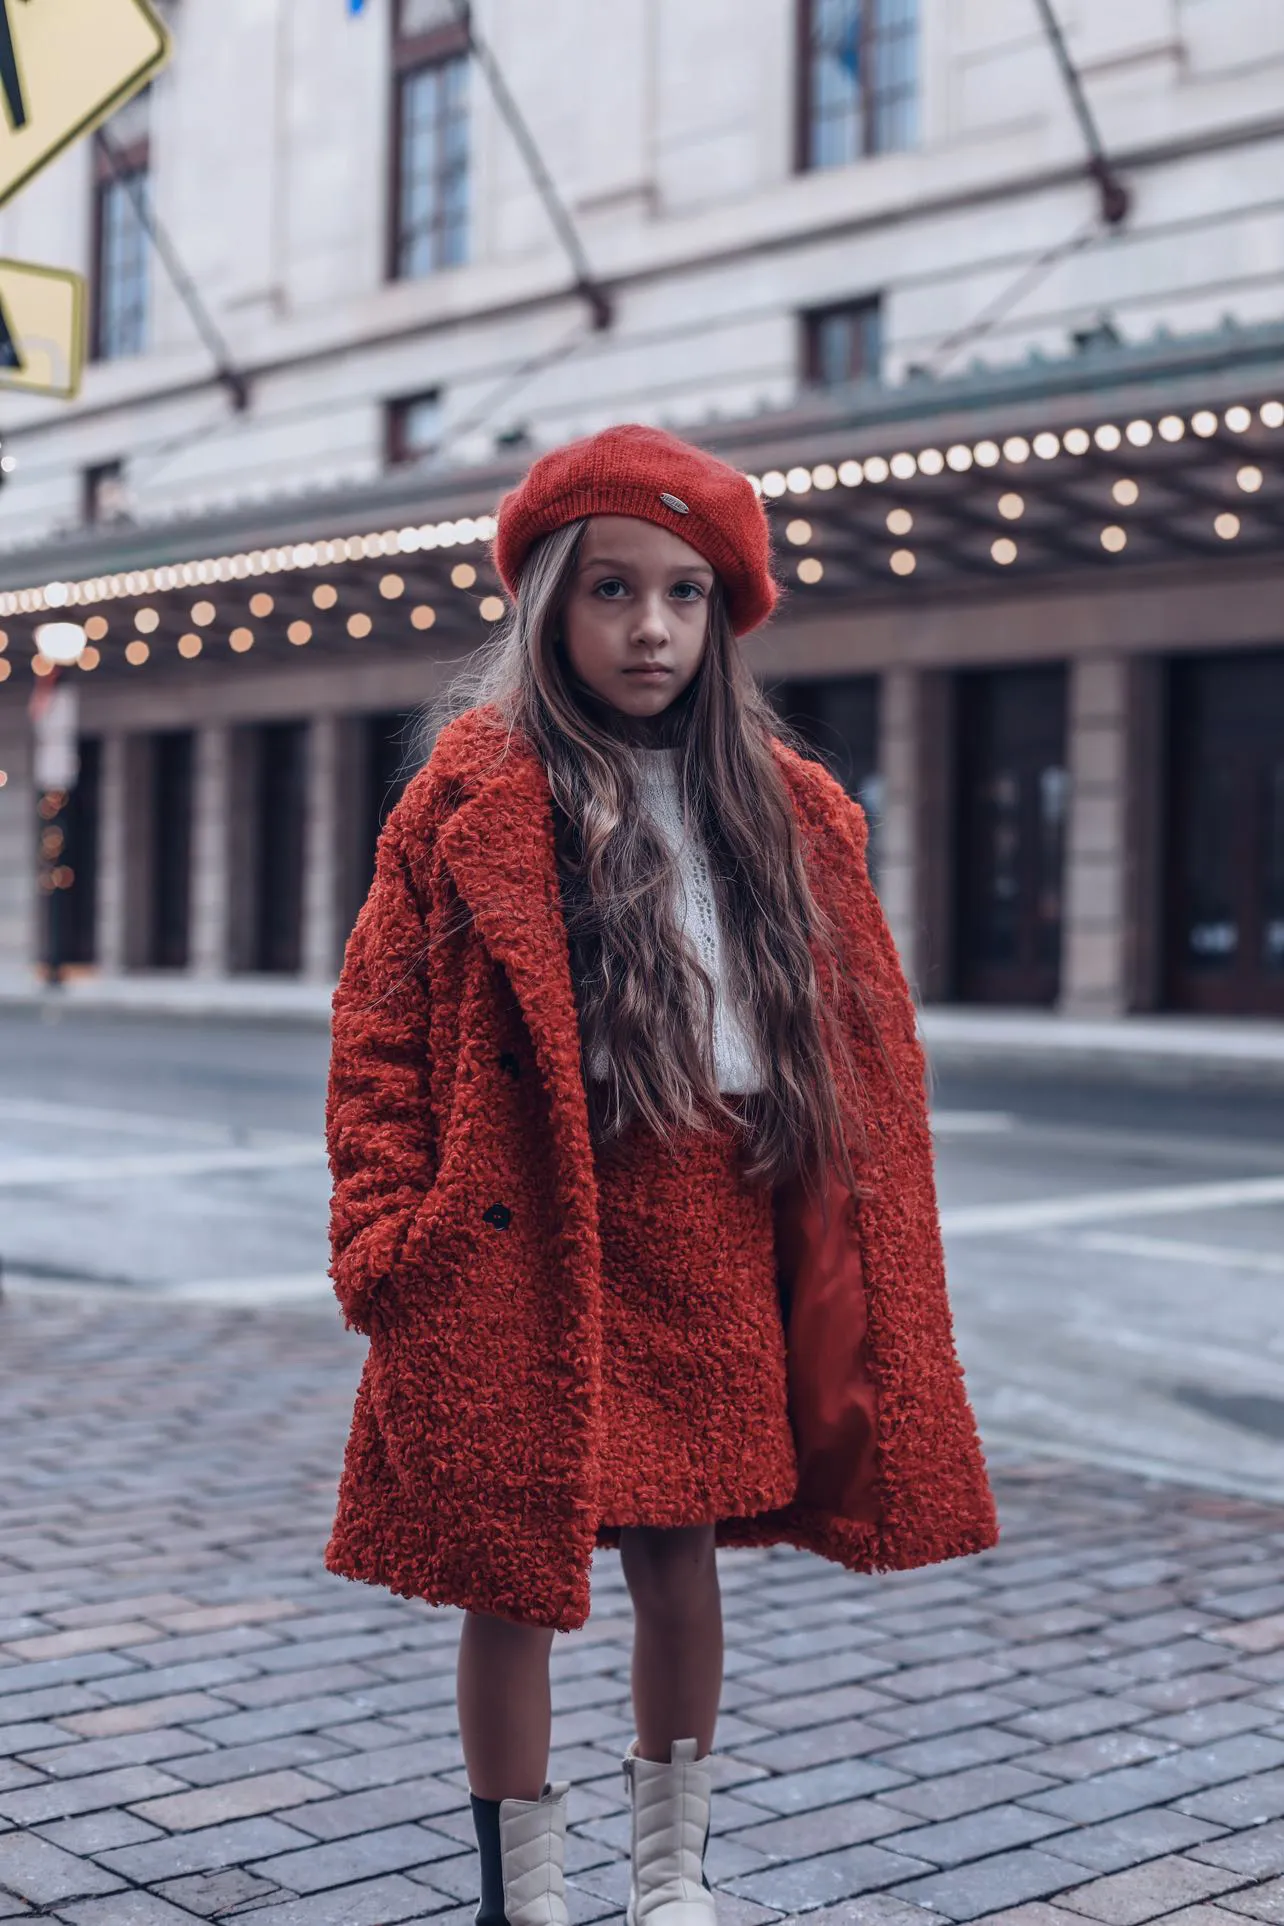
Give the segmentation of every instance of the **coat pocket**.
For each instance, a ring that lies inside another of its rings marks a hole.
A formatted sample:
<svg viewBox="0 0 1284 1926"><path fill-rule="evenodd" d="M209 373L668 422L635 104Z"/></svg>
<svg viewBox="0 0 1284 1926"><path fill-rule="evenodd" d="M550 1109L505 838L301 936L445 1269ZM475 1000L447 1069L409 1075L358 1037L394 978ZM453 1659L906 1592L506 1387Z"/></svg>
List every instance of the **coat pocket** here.
<svg viewBox="0 0 1284 1926"><path fill-rule="evenodd" d="M777 1187L774 1206L777 1266L786 1339L789 1409L799 1468L796 1502L853 1522L876 1523L880 1515L877 1475L878 1394L871 1361L858 1205L836 1174L830 1177L825 1202L808 1192L799 1178Z"/></svg>

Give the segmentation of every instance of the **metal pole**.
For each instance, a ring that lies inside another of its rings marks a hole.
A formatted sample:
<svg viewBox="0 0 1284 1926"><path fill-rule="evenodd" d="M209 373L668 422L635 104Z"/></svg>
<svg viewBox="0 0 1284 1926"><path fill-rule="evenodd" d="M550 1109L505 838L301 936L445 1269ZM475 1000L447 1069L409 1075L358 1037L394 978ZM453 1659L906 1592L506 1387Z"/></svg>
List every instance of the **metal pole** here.
<svg viewBox="0 0 1284 1926"><path fill-rule="evenodd" d="M1051 0L1034 0L1089 152L1088 172L1099 188L1101 218L1108 226L1118 226L1126 217L1130 207L1130 192L1114 171L1086 96L1079 73L1070 54Z"/></svg>

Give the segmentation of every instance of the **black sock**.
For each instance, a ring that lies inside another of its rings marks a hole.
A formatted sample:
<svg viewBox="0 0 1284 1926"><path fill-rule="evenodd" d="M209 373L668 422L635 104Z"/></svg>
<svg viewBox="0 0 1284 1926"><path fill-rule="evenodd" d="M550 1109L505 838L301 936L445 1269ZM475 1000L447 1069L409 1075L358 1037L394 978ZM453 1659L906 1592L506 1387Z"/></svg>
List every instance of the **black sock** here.
<svg viewBox="0 0 1284 1926"><path fill-rule="evenodd" d="M480 1903L474 1926L508 1926L505 1912L500 1823L500 1802L480 1798L470 1793L471 1805L479 1852L481 1887Z"/></svg>

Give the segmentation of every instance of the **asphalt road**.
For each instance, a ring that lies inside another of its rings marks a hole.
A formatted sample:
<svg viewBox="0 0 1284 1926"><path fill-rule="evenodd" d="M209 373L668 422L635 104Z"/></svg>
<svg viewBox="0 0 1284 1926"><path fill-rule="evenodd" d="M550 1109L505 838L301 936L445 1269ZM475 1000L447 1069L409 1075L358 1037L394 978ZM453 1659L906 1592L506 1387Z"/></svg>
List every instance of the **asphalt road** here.
<svg viewBox="0 0 1284 1926"><path fill-rule="evenodd" d="M960 1345L984 1433L992 1442L1284 1499L1284 1096L1007 1075L940 1075L934 1095L941 1192ZM0 1014L0 1256L11 1291L145 1290L217 1302L314 1301L327 1313L324 1230L327 1181L320 1141L326 1046L321 1032L304 1027L151 1021L75 1013L54 1021Z"/></svg>

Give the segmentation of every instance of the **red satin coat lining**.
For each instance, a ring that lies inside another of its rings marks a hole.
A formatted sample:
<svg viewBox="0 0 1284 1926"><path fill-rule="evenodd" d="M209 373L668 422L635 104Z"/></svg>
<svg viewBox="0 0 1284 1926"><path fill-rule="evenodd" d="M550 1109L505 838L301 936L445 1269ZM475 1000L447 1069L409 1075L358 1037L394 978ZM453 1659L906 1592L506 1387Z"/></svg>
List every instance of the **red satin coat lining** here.
<svg viewBox="0 0 1284 1926"><path fill-rule="evenodd" d="M800 1179L778 1187L775 1196L776 1255L786 1333L790 1415L799 1465L798 1504L825 1510L852 1522L876 1522L879 1516L876 1476L877 1393L870 1366L867 1311L856 1206L847 1188L834 1175L829 1181L827 1222L818 1198L807 1193Z"/></svg>

